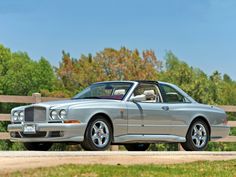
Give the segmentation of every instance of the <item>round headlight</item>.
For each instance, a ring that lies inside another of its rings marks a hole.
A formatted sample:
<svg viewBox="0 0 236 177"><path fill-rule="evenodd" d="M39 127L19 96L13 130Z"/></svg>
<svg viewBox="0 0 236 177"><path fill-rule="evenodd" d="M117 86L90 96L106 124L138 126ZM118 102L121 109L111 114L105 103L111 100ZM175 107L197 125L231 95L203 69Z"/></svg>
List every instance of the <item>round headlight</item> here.
<svg viewBox="0 0 236 177"><path fill-rule="evenodd" d="M24 117L24 112L22 110L19 114L19 120L22 121L23 121Z"/></svg>
<svg viewBox="0 0 236 177"><path fill-rule="evenodd" d="M59 113L59 118L61 119L65 119L67 114L66 110L61 110Z"/></svg>
<svg viewBox="0 0 236 177"><path fill-rule="evenodd" d="M58 115L56 110L52 110L50 114L51 119L54 120L58 118Z"/></svg>
<svg viewBox="0 0 236 177"><path fill-rule="evenodd" d="M16 121L17 121L19 117L19 114L16 110L13 114L13 120Z"/></svg>

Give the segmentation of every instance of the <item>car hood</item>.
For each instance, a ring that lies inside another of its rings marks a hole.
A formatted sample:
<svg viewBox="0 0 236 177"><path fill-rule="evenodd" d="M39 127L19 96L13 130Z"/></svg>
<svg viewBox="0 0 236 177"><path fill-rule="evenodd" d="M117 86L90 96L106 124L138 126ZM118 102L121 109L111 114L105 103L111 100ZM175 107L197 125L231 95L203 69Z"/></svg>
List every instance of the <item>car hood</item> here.
<svg viewBox="0 0 236 177"><path fill-rule="evenodd" d="M40 106L49 108L54 109L56 109L62 107L67 107L77 105L75 106L80 105L82 106L90 104L97 104L106 103L110 104L112 102L118 102L121 100L117 100L101 99L71 99L69 100L52 101L48 102L43 102L30 105L31 106Z"/></svg>

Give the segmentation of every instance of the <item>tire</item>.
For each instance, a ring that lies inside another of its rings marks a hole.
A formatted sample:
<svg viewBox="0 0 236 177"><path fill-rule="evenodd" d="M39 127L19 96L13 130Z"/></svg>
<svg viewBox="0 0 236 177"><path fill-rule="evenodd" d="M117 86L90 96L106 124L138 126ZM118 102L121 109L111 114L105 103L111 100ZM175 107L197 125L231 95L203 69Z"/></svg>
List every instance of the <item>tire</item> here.
<svg viewBox="0 0 236 177"><path fill-rule="evenodd" d="M199 120L195 120L191 125L186 136L186 142L181 144L184 150L189 151L204 151L207 147L209 140L210 135L208 126L207 125L205 121Z"/></svg>
<svg viewBox="0 0 236 177"><path fill-rule="evenodd" d="M34 142L30 143L24 143L24 147L28 150L31 151L47 151L51 148L52 144L53 143L41 142L43 143L39 142Z"/></svg>
<svg viewBox="0 0 236 177"><path fill-rule="evenodd" d="M110 122L102 116L96 116L88 125L85 133L84 140L81 144L81 145L84 150L93 151L103 151L108 149L111 143L113 134L112 132L112 128Z"/></svg>
<svg viewBox="0 0 236 177"><path fill-rule="evenodd" d="M130 151L146 151L149 147L150 144L146 143L145 144L143 143L141 144L128 144L124 145L127 150Z"/></svg>

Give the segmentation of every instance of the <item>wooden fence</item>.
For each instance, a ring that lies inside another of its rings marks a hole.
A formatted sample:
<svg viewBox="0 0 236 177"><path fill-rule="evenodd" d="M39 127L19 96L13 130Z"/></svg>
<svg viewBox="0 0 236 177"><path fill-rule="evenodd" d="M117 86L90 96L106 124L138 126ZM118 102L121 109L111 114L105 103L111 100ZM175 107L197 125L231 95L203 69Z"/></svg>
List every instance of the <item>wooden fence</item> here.
<svg viewBox="0 0 236 177"><path fill-rule="evenodd" d="M14 96L4 95L0 95L0 103L28 103L26 104L35 103L49 101L62 100L66 98L43 97L41 97L41 94L37 93L35 93L31 96ZM228 137L216 140L218 141L216 142L236 142L236 136L228 136ZM217 106L223 109L227 112L236 112L236 106ZM10 114L1 114L0 112L0 121L10 121ZM9 133L5 132L1 132L0 135L0 140L5 140L9 139ZM236 127L236 121L229 121L228 124L231 127ZM113 149L117 149L117 146L116 148Z"/></svg>

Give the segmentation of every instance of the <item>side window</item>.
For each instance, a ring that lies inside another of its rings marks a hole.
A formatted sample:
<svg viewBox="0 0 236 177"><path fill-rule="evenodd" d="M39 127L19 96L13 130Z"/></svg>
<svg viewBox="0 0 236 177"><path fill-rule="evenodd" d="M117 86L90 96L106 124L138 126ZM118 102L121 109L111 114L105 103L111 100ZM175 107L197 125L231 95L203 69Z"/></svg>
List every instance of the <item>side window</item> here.
<svg viewBox="0 0 236 177"><path fill-rule="evenodd" d="M165 102L168 103L185 103L189 102L184 96L180 94L177 90L170 86L169 85L161 84L160 87L161 85L163 92L164 90Z"/></svg>
<svg viewBox="0 0 236 177"><path fill-rule="evenodd" d="M153 84L139 84L139 85L134 91L131 97L139 97L139 96L143 98L144 99L139 101L141 102L151 102L155 103L157 102L161 102L161 98L159 92L159 90L157 86Z"/></svg>

